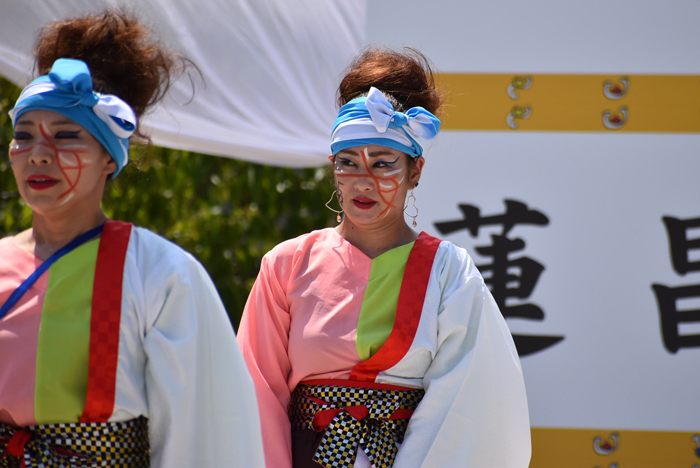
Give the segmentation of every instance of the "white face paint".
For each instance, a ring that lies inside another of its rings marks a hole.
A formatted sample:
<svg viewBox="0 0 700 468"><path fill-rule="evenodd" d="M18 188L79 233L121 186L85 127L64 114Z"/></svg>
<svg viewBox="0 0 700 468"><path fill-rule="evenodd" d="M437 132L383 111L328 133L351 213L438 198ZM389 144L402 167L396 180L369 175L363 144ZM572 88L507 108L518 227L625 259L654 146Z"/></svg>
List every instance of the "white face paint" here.
<svg viewBox="0 0 700 468"><path fill-rule="evenodd" d="M339 162L337 158L336 160L334 170L335 173L337 174L341 174L345 172L342 165Z"/></svg>
<svg viewBox="0 0 700 468"><path fill-rule="evenodd" d="M86 151L85 145L70 145L74 148L70 151L65 151L66 147L62 147L58 154L58 161L60 169L70 186L69 190L60 195L59 199L66 197L73 194L78 190L78 185L81 179L83 171L93 159L81 157Z"/></svg>
<svg viewBox="0 0 700 468"><path fill-rule="evenodd" d="M80 205L86 206L83 201L98 211L107 171L113 164L102 146L86 129L63 115L46 110L33 110L25 113L18 118L14 131L14 137L10 147L10 159L22 197L35 213L48 214L55 208L67 206ZM64 215L71 216L68 212L61 211ZM78 198L82 201L76 205Z"/></svg>
<svg viewBox="0 0 700 468"><path fill-rule="evenodd" d="M394 175L400 173L403 169L404 168L400 168L393 171L386 172L383 174L385 177Z"/></svg>
<svg viewBox="0 0 700 468"><path fill-rule="evenodd" d="M59 202L58 206L63 206L75 197L75 192L71 192L73 193L69 193L64 197Z"/></svg>
<svg viewBox="0 0 700 468"><path fill-rule="evenodd" d="M59 157L62 164L72 166L75 162L75 155L71 153L61 152L59 152Z"/></svg>
<svg viewBox="0 0 700 468"><path fill-rule="evenodd" d="M362 218L366 218L371 215L377 220L381 220L402 208L402 204L399 200L399 192L404 193L406 188L401 185L406 179L408 168L405 154L391 148L375 145L369 147L355 148L348 148L337 153L334 159L334 171L336 178L336 191L339 195L339 199L348 216L353 217L353 213Z"/></svg>

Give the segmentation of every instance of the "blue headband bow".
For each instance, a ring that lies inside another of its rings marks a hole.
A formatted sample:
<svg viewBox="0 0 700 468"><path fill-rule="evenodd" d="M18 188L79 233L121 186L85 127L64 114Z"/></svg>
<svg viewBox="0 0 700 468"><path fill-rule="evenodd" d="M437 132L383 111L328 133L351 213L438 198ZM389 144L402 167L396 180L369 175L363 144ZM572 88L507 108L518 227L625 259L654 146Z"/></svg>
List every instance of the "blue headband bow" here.
<svg viewBox="0 0 700 468"><path fill-rule="evenodd" d="M15 106L9 113L14 126L21 115L32 110L49 110L65 116L79 124L101 143L117 164L117 169L111 176L115 177L129 162L129 138L136 129L136 117L130 106L118 97L113 95L104 95L92 91L92 78L88 67L83 61L72 59L57 59L49 74L37 78L23 90Z"/></svg>
<svg viewBox="0 0 700 468"><path fill-rule="evenodd" d="M434 139L438 134L440 127L440 120L427 110L421 107L415 107L410 109L405 113L394 111L393 106L381 91L372 87L366 97L356 98L341 107L333 127L331 149L333 155L346 148L374 144L393 148L415 157L422 156L428 140Z"/></svg>

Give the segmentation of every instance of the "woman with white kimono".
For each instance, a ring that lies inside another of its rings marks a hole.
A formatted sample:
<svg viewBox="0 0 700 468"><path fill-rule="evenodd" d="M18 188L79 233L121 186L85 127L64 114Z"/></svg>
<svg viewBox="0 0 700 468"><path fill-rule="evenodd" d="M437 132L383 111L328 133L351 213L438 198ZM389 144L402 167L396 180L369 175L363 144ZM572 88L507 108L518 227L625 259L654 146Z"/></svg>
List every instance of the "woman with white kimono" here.
<svg viewBox="0 0 700 468"><path fill-rule="evenodd" d="M437 136L441 122L435 116L442 103L426 59L416 51L368 50L351 65L339 88L339 112L332 133L331 154L337 198L343 215L337 227L315 231L279 244L265 256L239 327L238 340L254 380L260 408L267 467L461 467L484 468L528 467L530 456L530 436L527 403L520 364L509 330L479 272L464 249L408 227L403 212L416 219L415 190L424 168L426 145Z"/></svg>
<svg viewBox="0 0 700 468"><path fill-rule="evenodd" d="M182 249L145 229L107 219L99 207L107 180L116 177L129 161L129 138L138 130L137 119L166 92L169 75L179 59L152 40L147 30L128 14L108 12L51 23L42 29L34 52L40 76L24 89L11 113L14 132L9 157L21 197L33 212L32 228L0 241L0 466L122 467L251 467L264 465L254 388L234 336L233 330L213 283L200 263Z"/></svg>

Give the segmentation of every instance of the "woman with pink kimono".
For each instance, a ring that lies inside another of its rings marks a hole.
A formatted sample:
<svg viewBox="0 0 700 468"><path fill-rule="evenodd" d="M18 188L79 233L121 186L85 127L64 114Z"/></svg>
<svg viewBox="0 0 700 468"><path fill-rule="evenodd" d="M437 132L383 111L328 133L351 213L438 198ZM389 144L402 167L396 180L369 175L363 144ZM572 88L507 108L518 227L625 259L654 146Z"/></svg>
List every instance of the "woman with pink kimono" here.
<svg viewBox="0 0 700 468"><path fill-rule="evenodd" d="M530 457L530 434L526 394L520 364L509 329L472 259L463 248L410 228L404 216L417 216L415 192L424 169L428 144L437 136L441 124L436 115L443 101L425 57L411 49L402 51L368 50L351 65L339 88L340 109L332 131L330 161L333 168L340 224L283 242L266 254L243 315L237 338L255 383L260 409L266 465L274 468L329 467L528 467Z"/></svg>

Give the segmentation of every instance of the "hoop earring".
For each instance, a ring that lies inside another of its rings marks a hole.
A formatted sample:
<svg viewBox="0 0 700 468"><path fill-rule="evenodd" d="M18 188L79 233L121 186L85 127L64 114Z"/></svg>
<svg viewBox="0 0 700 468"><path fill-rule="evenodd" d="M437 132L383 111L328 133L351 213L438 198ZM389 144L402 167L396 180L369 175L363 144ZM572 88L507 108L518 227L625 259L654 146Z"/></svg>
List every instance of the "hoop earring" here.
<svg viewBox="0 0 700 468"><path fill-rule="evenodd" d="M336 192L334 189L334 191L327 203L324 205L330 210L336 213L337 213L337 215L336 219L339 224L342 220L341 215L343 212L343 210L338 211L338 210L333 209L329 204L332 200L335 195L336 197Z"/></svg>
<svg viewBox="0 0 700 468"><path fill-rule="evenodd" d="M404 208L404 212L405 214L413 219L412 224L413 227L416 227L417 225L416 219L419 213L416 203L416 198L414 195L413 190L411 190L405 206ZM415 209L415 213L414 215L406 212L407 207L408 209L409 204L411 201L412 198L413 208Z"/></svg>

